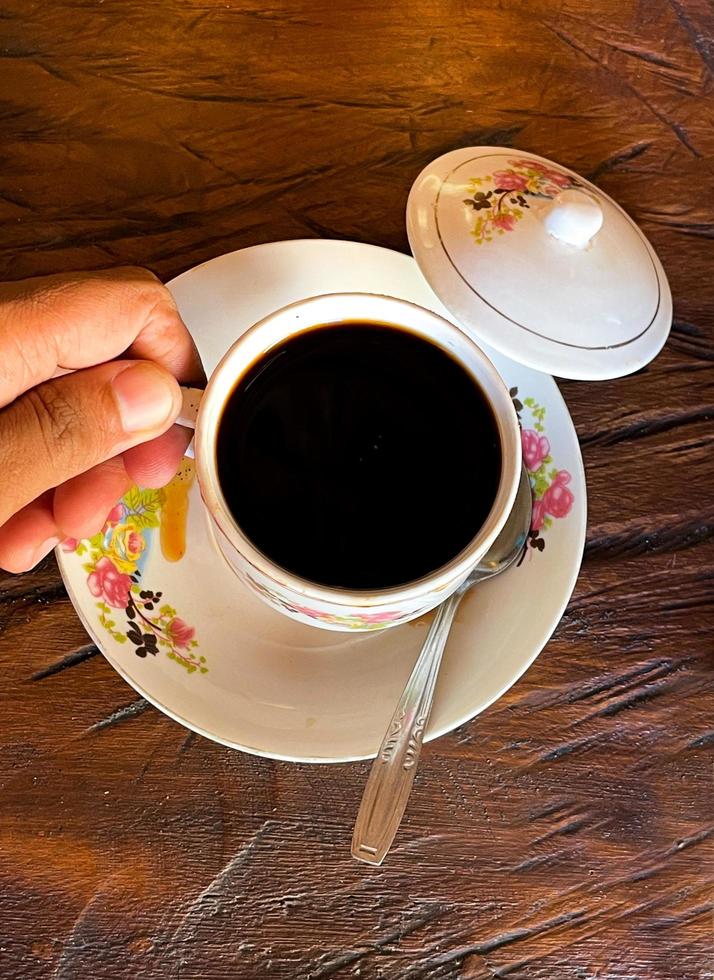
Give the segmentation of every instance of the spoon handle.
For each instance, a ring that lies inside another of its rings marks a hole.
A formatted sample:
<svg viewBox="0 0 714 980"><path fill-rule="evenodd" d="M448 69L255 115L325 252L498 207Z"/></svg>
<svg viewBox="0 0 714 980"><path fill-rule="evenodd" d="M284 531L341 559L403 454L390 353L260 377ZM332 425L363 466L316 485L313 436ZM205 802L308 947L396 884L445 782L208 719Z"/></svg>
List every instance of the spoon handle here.
<svg viewBox="0 0 714 980"><path fill-rule="evenodd" d="M412 787L422 746L423 735L429 719L438 672L455 613L462 596L461 591L453 594L439 607L371 769L355 824L352 842L352 854L354 858L375 865L381 864L389 849L400 824Z"/></svg>

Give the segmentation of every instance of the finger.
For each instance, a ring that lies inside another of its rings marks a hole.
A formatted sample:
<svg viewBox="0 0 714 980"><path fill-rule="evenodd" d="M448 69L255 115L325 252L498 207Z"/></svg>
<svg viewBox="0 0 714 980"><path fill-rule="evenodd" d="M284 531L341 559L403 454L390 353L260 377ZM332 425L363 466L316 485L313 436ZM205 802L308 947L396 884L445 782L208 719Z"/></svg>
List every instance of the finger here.
<svg viewBox="0 0 714 980"><path fill-rule="evenodd" d="M123 454L124 464L131 481L143 487L156 488L165 486L175 475L193 435L193 431L178 425L174 425L162 435L155 439L134 447Z"/></svg>
<svg viewBox="0 0 714 980"><path fill-rule="evenodd" d="M0 501L0 524L41 494L105 460L166 431L177 416L181 406L180 388L171 374L151 362L118 361L77 372L34 387L0 412L0 469L5 483Z"/></svg>
<svg viewBox="0 0 714 980"><path fill-rule="evenodd" d="M140 359L153 360L165 367L179 380L183 383L201 386L205 385L205 373L193 340L181 318L173 298L166 288L159 284L162 293L160 300L148 317L143 327L127 351L128 355Z"/></svg>
<svg viewBox="0 0 714 980"><path fill-rule="evenodd" d="M119 456L101 463L63 483L55 490L53 504L54 520L62 536L80 539L90 537L102 528L110 511L126 492L132 482L127 473L122 457Z"/></svg>
<svg viewBox="0 0 714 980"><path fill-rule="evenodd" d="M52 506L52 491L49 491L12 516L0 529L0 567L12 573L24 572L33 567L59 543L62 537L55 523Z"/></svg>
<svg viewBox="0 0 714 980"><path fill-rule="evenodd" d="M109 361L128 352L129 356L156 361L181 380L192 381L201 379L202 371L196 350L170 293L148 270L131 268L104 272L44 277L0 285L0 407L8 404L25 391L57 375Z"/></svg>
<svg viewBox="0 0 714 980"><path fill-rule="evenodd" d="M161 436L128 450L121 456L105 461L58 486L54 494L53 506L55 521L60 533L65 537L81 538L90 537L103 527L107 514L133 483L146 487L163 487L171 480L177 471L193 432L175 424Z"/></svg>

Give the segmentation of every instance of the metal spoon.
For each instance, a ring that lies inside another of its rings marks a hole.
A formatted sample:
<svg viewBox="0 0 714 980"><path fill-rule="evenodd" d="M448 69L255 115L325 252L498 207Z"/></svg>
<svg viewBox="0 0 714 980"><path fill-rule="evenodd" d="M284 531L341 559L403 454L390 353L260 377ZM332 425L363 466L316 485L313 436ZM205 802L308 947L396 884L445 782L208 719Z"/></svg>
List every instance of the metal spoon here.
<svg viewBox="0 0 714 980"><path fill-rule="evenodd" d="M381 864L391 845L406 807L415 775L425 729L429 718L439 669L456 611L463 596L476 584L501 573L510 566L521 553L530 527L532 506L531 486L524 467L514 505L505 525L492 546L462 585L439 606L421 651L395 711L369 775L355 824L352 842L352 856L358 860L377 865Z"/></svg>

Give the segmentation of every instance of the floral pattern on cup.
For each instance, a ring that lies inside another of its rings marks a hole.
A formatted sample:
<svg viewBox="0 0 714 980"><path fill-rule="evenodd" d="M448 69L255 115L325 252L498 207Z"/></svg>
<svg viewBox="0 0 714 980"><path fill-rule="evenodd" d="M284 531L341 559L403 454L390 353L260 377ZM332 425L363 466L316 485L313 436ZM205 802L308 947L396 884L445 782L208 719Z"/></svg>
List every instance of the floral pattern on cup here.
<svg viewBox="0 0 714 980"><path fill-rule="evenodd" d="M195 629L178 616L177 611L166 602L162 592L149 589L142 584L143 564L150 548L152 534L160 524L164 494L163 490L141 490L134 486L111 511L102 530L91 538L82 540L66 539L61 546L65 552L72 552L83 559L82 567L87 574L87 588L96 601L99 623L120 644L130 643L138 657L156 656L160 650L189 673L208 671L205 657L195 653L199 645L195 637Z"/></svg>
<svg viewBox="0 0 714 980"><path fill-rule="evenodd" d="M379 630L403 618L403 612L387 612L340 615L321 611L300 605L291 605L287 603L282 604L295 612L323 622L363 631Z"/></svg>
<svg viewBox="0 0 714 980"><path fill-rule="evenodd" d="M403 618L403 611L387 611L371 613L357 613L339 614L289 601L274 590L257 581L252 575L246 575L252 587L272 603L290 613L329 624L340 626L346 629L351 629L363 631L370 631L382 629L397 622Z"/></svg>
<svg viewBox="0 0 714 980"><path fill-rule="evenodd" d="M550 443L545 433L546 408L528 396L521 401L518 397L518 387L513 387L510 392L521 426L523 461L529 475L533 497L531 527L524 551L533 550L543 551L545 547L544 532L553 525L554 520L565 518L571 511L575 498L568 485L572 478L570 473L553 465ZM529 421L531 427L525 427Z"/></svg>
<svg viewBox="0 0 714 980"><path fill-rule="evenodd" d="M580 187L580 182L568 174L537 161L524 158L508 160L508 168L499 170L490 175L470 179L468 189L470 195L463 203L474 211L474 220L471 233L477 245L492 241L495 235L502 235L515 229L517 222L523 218L526 210L530 208L530 201L535 198L551 200L564 190Z"/></svg>

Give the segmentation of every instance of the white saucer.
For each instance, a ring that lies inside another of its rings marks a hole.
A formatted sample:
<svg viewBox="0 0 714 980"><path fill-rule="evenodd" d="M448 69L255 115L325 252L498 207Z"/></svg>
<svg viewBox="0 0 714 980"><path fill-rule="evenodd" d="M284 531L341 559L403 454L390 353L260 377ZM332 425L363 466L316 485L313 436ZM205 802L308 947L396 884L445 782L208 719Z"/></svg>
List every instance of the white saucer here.
<svg viewBox="0 0 714 980"><path fill-rule="evenodd" d="M57 555L68 592L87 630L112 665L139 693L181 724L223 744L263 756L300 762L344 762L374 756L429 625L423 620L373 634L332 633L293 622L268 608L245 590L215 550L195 482L190 489L186 553L180 561L166 561L159 541L164 493L131 491L104 534ZM580 567L586 524L585 480L579 447L570 416L553 379L487 350L520 403L527 459L534 465L548 452L533 478L537 496L547 495L536 511L543 524L520 566L479 587L464 600L444 658L427 739L435 738L474 717L507 690L535 659L555 628L570 597ZM280 306L322 292L359 291L382 293L406 299L448 316L410 257L380 248L349 242L312 240L271 243L221 256L177 277L170 285L209 373L230 344L249 326ZM155 637L135 644L126 633ZM130 588L131 605L123 609Z"/></svg>

